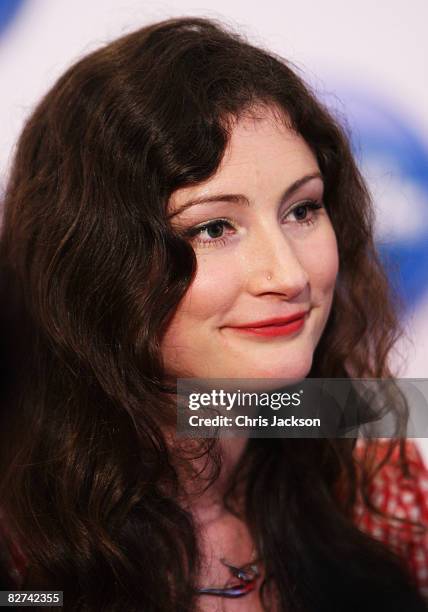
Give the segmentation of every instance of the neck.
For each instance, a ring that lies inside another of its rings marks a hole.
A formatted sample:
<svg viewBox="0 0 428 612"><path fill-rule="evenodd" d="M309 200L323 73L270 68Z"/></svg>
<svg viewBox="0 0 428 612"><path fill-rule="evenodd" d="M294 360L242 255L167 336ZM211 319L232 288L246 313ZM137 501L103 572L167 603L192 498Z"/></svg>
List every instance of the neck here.
<svg viewBox="0 0 428 612"><path fill-rule="evenodd" d="M204 487L204 482L207 478L211 467L207 462L206 456L192 460L192 469L201 475L198 479L187 474L183 476L184 488L184 505L189 510L200 520L204 522L210 522L219 518L225 511L223 503L223 497L229 485L231 476L236 466L243 454L248 442L248 438L244 437L235 437L233 438L223 438L218 441L220 451L222 459L221 471L218 478L206 490L201 492Z"/></svg>

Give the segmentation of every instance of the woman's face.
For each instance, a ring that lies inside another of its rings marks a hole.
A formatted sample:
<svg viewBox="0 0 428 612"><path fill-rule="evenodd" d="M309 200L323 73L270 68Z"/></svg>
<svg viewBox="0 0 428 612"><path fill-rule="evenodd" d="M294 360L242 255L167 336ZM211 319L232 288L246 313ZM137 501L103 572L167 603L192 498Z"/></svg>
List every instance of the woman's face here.
<svg viewBox="0 0 428 612"><path fill-rule="evenodd" d="M314 351L325 327L331 307L338 267L338 253L334 230L322 202L323 184L316 158L302 138L286 127L266 108L257 119L248 116L235 123L229 145L217 173L206 182L177 190L170 198L169 213L172 225L186 234L197 256L197 273L168 327L162 341L162 352L167 372L174 377L219 378L275 378L299 380L307 375L311 367ZM260 321L293 316L304 313L300 321L280 326L261 326ZM257 322L256 328L236 329ZM180 208L189 203L194 204L179 212Z"/></svg>

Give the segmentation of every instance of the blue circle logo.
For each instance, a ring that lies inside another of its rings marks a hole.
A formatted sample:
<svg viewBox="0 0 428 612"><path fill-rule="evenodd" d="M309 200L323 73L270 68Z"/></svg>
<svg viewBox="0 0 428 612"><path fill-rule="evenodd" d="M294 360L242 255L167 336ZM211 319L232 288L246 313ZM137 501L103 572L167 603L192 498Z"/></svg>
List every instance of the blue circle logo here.
<svg viewBox="0 0 428 612"><path fill-rule="evenodd" d="M339 118L344 114L351 131L351 141L355 155L372 194L376 212L376 242L392 283L399 291L406 305L414 305L428 290L428 211L428 144L422 141L415 125L385 100L378 99L375 94L357 92L339 85L336 90L342 105L338 108L336 99L332 101L328 96L323 97L327 104Z"/></svg>
<svg viewBox="0 0 428 612"><path fill-rule="evenodd" d="M23 3L23 0L1 0L0 5L0 35L13 20L20 7Z"/></svg>

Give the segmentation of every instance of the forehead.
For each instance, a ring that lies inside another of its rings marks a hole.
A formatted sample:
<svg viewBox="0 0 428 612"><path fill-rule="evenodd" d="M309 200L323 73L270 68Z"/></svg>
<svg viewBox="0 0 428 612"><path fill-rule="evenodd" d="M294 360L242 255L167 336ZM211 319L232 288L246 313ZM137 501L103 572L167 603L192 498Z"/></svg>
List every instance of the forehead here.
<svg viewBox="0 0 428 612"><path fill-rule="evenodd" d="M182 188L173 193L170 199L169 208L173 210L188 199L212 195L220 191L230 193L251 191L255 192L285 187L306 174L314 173L320 170L315 155L301 135L295 132L289 125L286 118L278 112L266 107L260 107L231 122L229 130L230 138L220 165L216 173L207 180L197 185Z"/></svg>
<svg viewBox="0 0 428 612"><path fill-rule="evenodd" d="M316 170L317 162L310 148L301 135L291 128L287 118L272 109L262 107L261 109L245 115L233 123L230 138L221 164L217 175L228 173L233 168L247 164L251 164L265 169L277 163L284 165L284 170L294 163L303 164L314 164Z"/></svg>

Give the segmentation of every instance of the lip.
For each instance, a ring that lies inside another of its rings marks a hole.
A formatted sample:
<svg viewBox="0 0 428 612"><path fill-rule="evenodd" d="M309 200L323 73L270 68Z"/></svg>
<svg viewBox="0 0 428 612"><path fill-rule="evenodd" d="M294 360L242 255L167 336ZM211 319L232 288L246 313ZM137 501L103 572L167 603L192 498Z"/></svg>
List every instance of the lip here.
<svg viewBox="0 0 428 612"><path fill-rule="evenodd" d="M252 322L248 324L236 326L231 326L231 328L241 333L248 333L260 336L266 336L270 337L288 335L300 330L304 325L308 311L303 311L287 317L277 317L260 321Z"/></svg>
<svg viewBox="0 0 428 612"><path fill-rule="evenodd" d="M232 326L235 328L258 328L267 326L280 325L284 325L293 321L297 319L303 318L308 311L301 311L285 317L276 317L268 319L256 321L251 322L240 325Z"/></svg>

